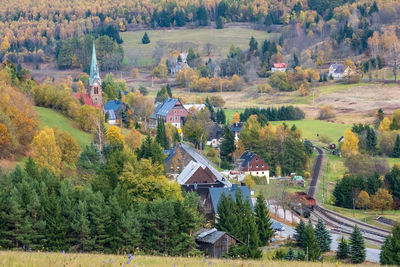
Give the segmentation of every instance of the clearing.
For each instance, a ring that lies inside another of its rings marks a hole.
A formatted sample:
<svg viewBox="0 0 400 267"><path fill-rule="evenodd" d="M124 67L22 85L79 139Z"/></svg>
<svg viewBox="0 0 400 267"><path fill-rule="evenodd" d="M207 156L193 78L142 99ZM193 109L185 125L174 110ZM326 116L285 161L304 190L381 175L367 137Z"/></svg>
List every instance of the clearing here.
<svg viewBox="0 0 400 267"><path fill-rule="evenodd" d="M200 257L187 258L181 257L142 256L135 255L132 260L128 262L128 256L97 254L89 254L77 253L73 254L67 253L63 254L59 253L31 252L1 251L0 266L7 266L11 267L18 266L67 266L75 267L82 266L124 266L124 264L131 266L175 267L188 266L195 267L218 266L255 266L274 267L278 266L297 267L309 267L332 266L336 260L328 256L324 263L318 262L299 262L260 260L239 260L217 259L212 259ZM378 266L380 265L369 263L363 263L363 266ZM357 266L359 265L342 264L341 262L340 266Z"/></svg>
<svg viewBox="0 0 400 267"><path fill-rule="evenodd" d="M77 142L80 146L82 148L91 143L92 139L91 135L85 132L78 129L75 122L67 118L63 115L51 109L42 107L34 107L38 115L38 118L41 123L41 127L47 126L52 128L57 127L63 131L69 132L72 136Z"/></svg>
<svg viewBox="0 0 400 267"><path fill-rule="evenodd" d="M158 42L164 42L170 51L175 50L182 52L189 47L193 47L201 55L205 55L204 45L210 43L215 46L212 56L226 57L230 47L232 44L239 47L244 50L248 48L249 41L252 35L258 41L259 45L271 35L263 31L258 31L237 26L235 27L220 29L215 29L201 28L197 29L151 30L146 31L152 43L144 45L141 41L145 31L129 31L120 34L124 41L123 46L125 54L124 64L130 66L138 66L143 67L152 65L152 53Z"/></svg>

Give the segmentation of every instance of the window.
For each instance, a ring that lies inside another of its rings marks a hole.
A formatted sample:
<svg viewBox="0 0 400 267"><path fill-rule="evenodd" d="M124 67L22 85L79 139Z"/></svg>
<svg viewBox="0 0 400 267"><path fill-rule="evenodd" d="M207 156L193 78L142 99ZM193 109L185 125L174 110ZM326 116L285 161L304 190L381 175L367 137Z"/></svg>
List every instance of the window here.
<svg viewBox="0 0 400 267"><path fill-rule="evenodd" d="M258 161L258 158L256 158L256 161Z"/></svg>
<svg viewBox="0 0 400 267"><path fill-rule="evenodd" d="M264 172L261 173L264 174Z"/></svg>
<svg viewBox="0 0 400 267"><path fill-rule="evenodd" d="M252 165L250 165L249 168L252 168Z"/></svg>
<svg viewBox="0 0 400 267"><path fill-rule="evenodd" d="M178 117L176 115L175 117L175 121L178 121Z"/></svg>
<svg viewBox="0 0 400 267"><path fill-rule="evenodd" d="M96 87L98 86L94 87L94 94L98 94L98 87Z"/></svg>
<svg viewBox="0 0 400 267"><path fill-rule="evenodd" d="M264 167L264 164L262 164L262 167Z"/></svg>
<svg viewBox="0 0 400 267"><path fill-rule="evenodd" d="M177 112L175 109L174 111L175 115Z"/></svg>
<svg viewBox="0 0 400 267"><path fill-rule="evenodd" d="M255 173L258 175L258 172Z"/></svg>
<svg viewBox="0 0 400 267"><path fill-rule="evenodd" d="M256 168L258 168L258 165L256 165Z"/></svg>

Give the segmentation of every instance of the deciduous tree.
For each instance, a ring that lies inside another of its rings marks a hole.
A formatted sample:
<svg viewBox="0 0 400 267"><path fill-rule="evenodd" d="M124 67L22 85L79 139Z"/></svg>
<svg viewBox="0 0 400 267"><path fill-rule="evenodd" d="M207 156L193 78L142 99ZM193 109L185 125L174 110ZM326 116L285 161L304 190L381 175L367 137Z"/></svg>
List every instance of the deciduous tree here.
<svg viewBox="0 0 400 267"><path fill-rule="evenodd" d="M349 129L347 129L344 134L344 139L341 143L341 152L344 157L347 157L351 155L356 155L358 152L358 143L359 141L357 136Z"/></svg>
<svg viewBox="0 0 400 267"><path fill-rule="evenodd" d="M379 188L377 192L372 196L371 201L371 205L373 209L381 210L383 215L383 211L391 208L393 203L393 198L391 194L390 194L388 190L381 188Z"/></svg>
<svg viewBox="0 0 400 267"><path fill-rule="evenodd" d="M43 168L47 168L52 171L56 173L60 172L62 154L60 149L57 145L55 137L54 130L50 128L46 127L37 134L34 138L32 142L32 149L33 157L35 161L39 166Z"/></svg>

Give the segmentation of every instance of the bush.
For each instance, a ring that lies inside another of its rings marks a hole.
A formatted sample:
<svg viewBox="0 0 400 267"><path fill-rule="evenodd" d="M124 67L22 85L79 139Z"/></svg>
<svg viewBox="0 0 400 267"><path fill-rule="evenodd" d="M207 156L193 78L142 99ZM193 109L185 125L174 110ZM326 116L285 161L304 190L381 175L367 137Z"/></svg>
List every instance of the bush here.
<svg viewBox="0 0 400 267"><path fill-rule="evenodd" d="M327 120L335 117L336 116L334 112L330 106L325 106L321 107L319 112L318 119L321 120Z"/></svg>
<svg viewBox="0 0 400 267"><path fill-rule="evenodd" d="M297 85L289 80L287 74L284 72L276 71L278 72L273 73L271 76L268 81L271 86L276 89L280 91L296 91L297 89Z"/></svg>

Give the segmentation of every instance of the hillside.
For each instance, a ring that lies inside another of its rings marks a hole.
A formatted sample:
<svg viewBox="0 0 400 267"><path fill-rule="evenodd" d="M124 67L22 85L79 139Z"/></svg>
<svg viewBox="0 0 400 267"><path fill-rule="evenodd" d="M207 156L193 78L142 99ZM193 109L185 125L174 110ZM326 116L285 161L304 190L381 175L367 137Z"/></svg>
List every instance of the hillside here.
<svg viewBox="0 0 400 267"><path fill-rule="evenodd" d="M81 148L83 148L90 143L92 139L91 135L78 129L75 122L67 118L61 114L51 109L47 108L39 107L35 107L35 109L42 127L47 126L51 128L57 127L63 131L69 132L72 136L77 142Z"/></svg>

